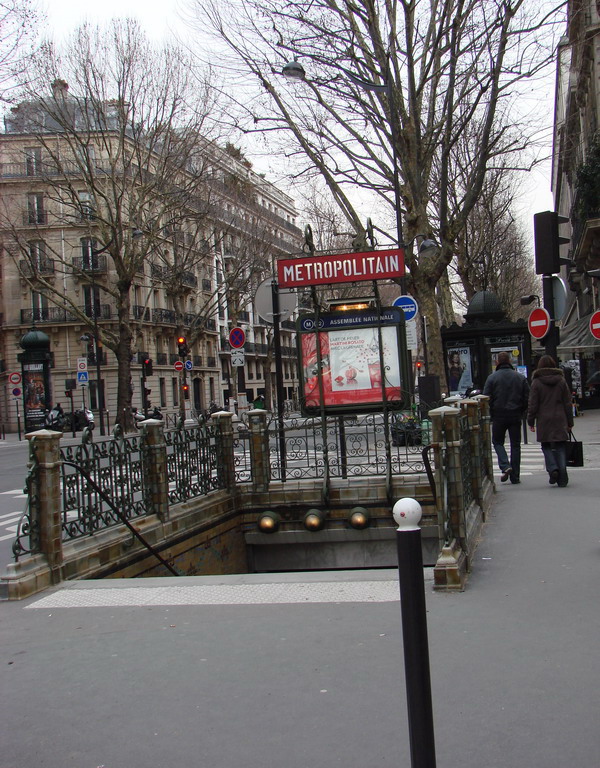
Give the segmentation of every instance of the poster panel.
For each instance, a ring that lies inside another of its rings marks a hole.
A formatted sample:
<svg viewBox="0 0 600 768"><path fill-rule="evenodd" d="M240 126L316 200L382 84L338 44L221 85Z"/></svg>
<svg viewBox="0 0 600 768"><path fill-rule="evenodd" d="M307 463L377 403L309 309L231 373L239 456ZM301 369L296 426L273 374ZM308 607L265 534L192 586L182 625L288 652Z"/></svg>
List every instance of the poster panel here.
<svg viewBox="0 0 600 768"><path fill-rule="evenodd" d="M45 422L45 411L49 404L47 402L48 394L46 391L44 369L44 363L25 363L23 366L23 390L25 417L27 429L32 429L38 427L43 427Z"/></svg>
<svg viewBox="0 0 600 768"><path fill-rule="evenodd" d="M447 357L448 379L450 394L464 394L466 390L473 387L473 383L471 353L471 348L467 346L454 346L446 349Z"/></svg>
<svg viewBox="0 0 600 768"><path fill-rule="evenodd" d="M300 334L303 406L307 413L319 412L322 392L324 407L339 412L354 413L359 410L381 407L384 398L383 391L385 386L385 399L392 406L401 407L403 399L399 324L377 326L361 322L360 316L343 317L344 327L338 329L325 318L323 329L318 332ZM384 371L382 377L379 339L380 329ZM317 338L319 344L321 376L319 376L319 355L317 351Z"/></svg>
<svg viewBox="0 0 600 768"><path fill-rule="evenodd" d="M492 371L496 369L498 355L502 352L506 352L509 354L511 363L515 369L523 364L523 358L521 352L520 345L516 344L491 347L490 350L492 367Z"/></svg>

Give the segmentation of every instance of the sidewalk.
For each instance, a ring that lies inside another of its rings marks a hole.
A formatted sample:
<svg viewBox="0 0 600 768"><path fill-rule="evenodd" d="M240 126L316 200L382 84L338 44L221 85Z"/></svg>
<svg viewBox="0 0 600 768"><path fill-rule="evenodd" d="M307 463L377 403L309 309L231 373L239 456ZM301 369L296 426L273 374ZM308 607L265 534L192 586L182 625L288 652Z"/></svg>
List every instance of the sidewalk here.
<svg viewBox="0 0 600 768"><path fill-rule="evenodd" d="M341 768L410 767L398 585L393 570L71 583L23 602L0 604L1 675L3 733L0 768L40 766L47 768L165 768L176 764L188 768ZM521 486L499 485L495 505L483 533L466 591L460 595L433 592L429 571L426 584L431 668L438 768L558 768L599 765L598 692L600 688L598 585L600 562L600 412L589 411L575 421L575 435L585 443L586 468L570 470L569 488L550 487L543 471L523 478Z"/></svg>

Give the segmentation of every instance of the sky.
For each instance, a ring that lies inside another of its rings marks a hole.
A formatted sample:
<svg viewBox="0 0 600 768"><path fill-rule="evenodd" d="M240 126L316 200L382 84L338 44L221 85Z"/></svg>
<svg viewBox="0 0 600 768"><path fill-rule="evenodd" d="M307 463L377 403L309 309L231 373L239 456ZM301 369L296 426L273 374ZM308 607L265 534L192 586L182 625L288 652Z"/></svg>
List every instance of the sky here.
<svg viewBox="0 0 600 768"><path fill-rule="evenodd" d="M102 0L85 4L80 0L45 0L43 6L45 10L50 34L59 40L67 36L76 27L84 21L103 23L115 17L131 17L138 20L148 35L154 40L159 41L175 33L185 36L186 28L182 19L182 13L185 8L185 0ZM517 205L517 212L531 240L533 240L533 214L540 211L553 210L554 206L550 185L551 168L549 160L527 176L523 176L519 191L520 201ZM254 157L248 152L255 165L256 171L267 171L267 178L272 178L267 167L263 167L259 158ZM553 114L554 110L552 88L549 88L548 109L549 114ZM287 189L288 193L294 196L293 190ZM373 214L367 211L365 217Z"/></svg>

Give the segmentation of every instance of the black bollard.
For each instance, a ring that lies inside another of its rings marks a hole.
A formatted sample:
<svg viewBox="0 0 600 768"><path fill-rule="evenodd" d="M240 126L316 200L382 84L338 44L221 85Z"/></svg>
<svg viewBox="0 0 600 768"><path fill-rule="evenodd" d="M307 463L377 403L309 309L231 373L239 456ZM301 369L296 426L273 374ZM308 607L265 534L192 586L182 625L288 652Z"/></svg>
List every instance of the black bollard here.
<svg viewBox="0 0 600 768"><path fill-rule="evenodd" d="M405 670L411 761L411 768L436 768L435 748L427 626L421 539L421 531L418 525L422 513L420 504L415 499L405 498L395 503L393 510L394 518L398 525L397 540Z"/></svg>

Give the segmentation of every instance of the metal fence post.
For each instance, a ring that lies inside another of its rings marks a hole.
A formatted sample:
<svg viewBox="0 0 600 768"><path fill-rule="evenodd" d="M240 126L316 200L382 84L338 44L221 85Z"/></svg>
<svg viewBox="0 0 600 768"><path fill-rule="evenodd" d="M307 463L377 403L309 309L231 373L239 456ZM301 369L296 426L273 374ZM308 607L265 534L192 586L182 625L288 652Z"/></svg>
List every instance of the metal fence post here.
<svg viewBox="0 0 600 768"><path fill-rule="evenodd" d="M219 411L212 414L211 420L216 426L215 431L218 461L218 469L219 477L224 488L230 491L235 490L235 469L234 456L233 413L226 411Z"/></svg>
<svg viewBox="0 0 600 768"><path fill-rule="evenodd" d="M396 502L393 508L393 515L398 527L396 532L403 635L405 671L411 762L412 768L436 768L436 762L427 625L421 538L421 531L418 525L422 515L421 506L414 498L403 498Z"/></svg>
<svg viewBox="0 0 600 768"><path fill-rule="evenodd" d="M253 409L247 413L250 431L250 453L253 491L267 491L269 486L271 469L270 465L269 440L267 429L267 412L263 409Z"/></svg>
<svg viewBox="0 0 600 768"><path fill-rule="evenodd" d="M162 421L151 419L144 422L141 435L141 449L147 493L149 497L147 501L149 514L156 514L160 520L164 521L168 519L169 515L167 454Z"/></svg>

